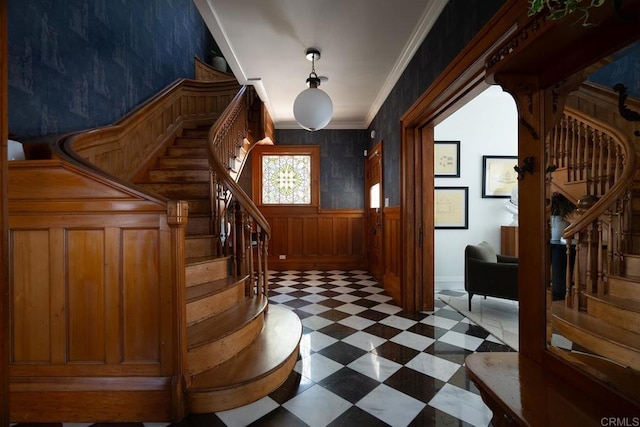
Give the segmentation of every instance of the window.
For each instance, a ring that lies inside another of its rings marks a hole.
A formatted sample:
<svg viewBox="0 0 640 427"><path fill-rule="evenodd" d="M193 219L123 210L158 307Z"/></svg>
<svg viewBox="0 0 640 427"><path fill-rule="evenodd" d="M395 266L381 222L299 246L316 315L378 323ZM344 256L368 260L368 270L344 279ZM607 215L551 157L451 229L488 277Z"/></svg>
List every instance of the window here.
<svg viewBox="0 0 640 427"><path fill-rule="evenodd" d="M278 205L319 206L319 196L318 180L319 172L319 146L260 146L253 151L254 157L253 163L254 201L260 205Z"/></svg>

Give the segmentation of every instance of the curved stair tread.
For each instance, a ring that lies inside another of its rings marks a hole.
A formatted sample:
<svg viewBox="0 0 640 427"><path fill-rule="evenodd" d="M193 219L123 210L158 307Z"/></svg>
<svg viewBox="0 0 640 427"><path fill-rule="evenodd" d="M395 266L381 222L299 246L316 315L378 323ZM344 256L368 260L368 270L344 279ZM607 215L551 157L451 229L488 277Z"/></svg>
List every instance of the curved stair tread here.
<svg viewBox="0 0 640 427"><path fill-rule="evenodd" d="M582 312L566 308L563 301L555 301L552 308L553 322L554 328L561 329L568 339L596 353L609 358L626 366L630 366L640 371L640 335L616 326ZM598 348L590 348L594 345Z"/></svg>
<svg viewBox="0 0 640 427"><path fill-rule="evenodd" d="M262 377L266 375L272 370L278 368L297 348L302 335L302 324L297 315L290 310L277 306L270 306L265 318L265 325L260 335L245 349L233 358L215 367L193 377L190 390L209 391L215 389L222 389L237 386Z"/></svg>
<svg viewBox="0 0 640 427"><path fill-rule="evenodd" d="M637 301L635 301L624 298L617 297L609 295L604 295L600 296L596 295L586 294L584 295L589 299L593 299L622 309L638 313L640 313L640 306Z"/></svg>
<svg viewBox="0 0 640 427"><path fill-rule="evenodd" d="M263 313L267 306L268 302L266 297L260 295L253 298L247 298L240 303L220 313L195 324L187 327L187 347L189 350L223 338L237 331Z"/></svg>
<svg viewBox="0 0 640 427"><path fill-rule="evenodd" d="M195 265L208 263L215 260L228 260L229 256L223 257L201 256L202 257L197 257L187 258L185 262L187 266L193 266ZM190 236L186 236L187 239L191 237L195 238L205 236L203 235L192 235Z"/></svg>
<svg viewBox="0 0 640 427"><path fill-rule="evenodd" d="M186 301L187 303L195 301L217 293L219 293L236 285L245 280L247 278L239 278L235 276L230 276L228 277L188 287L186 290Z"/></svg>

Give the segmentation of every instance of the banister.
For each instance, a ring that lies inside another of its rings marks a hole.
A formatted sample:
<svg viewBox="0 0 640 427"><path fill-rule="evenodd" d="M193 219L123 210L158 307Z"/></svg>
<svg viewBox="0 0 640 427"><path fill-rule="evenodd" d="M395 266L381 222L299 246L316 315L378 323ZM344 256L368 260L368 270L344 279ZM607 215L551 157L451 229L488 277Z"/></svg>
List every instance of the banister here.
<svg viewBox="0 0 640 427"><path fill-rule="evenodd" d="M214 82L179 79L111 125L96 128L64 138L59 147L64 153L76 162L101 170L126 182L131 182L153 158L160 154L166 145L171 142L175 134L187 122L206 122L211 123L222 113L223 108L238 90L239 86L235 81Z"/></svg>
<svg viewBox="0 0 640 427"><path fill-rule="evenodd" d="M628 188L633 179L636 169L636 154L634 146L630 143L629 139L617 130L606 123L596 119L570 107L566 107L565 110L575 117L603 131L612 138L617 145L622 148L622 155L623 169L620 176L606 194L599 198L597 202L574 222L569 225L564 231L563 236L566 239L582 231L589 225L609 209L623 194Z"/></svg>
<svg viewBox="0 0 640 427"><path fill-rule="evenodd" d="M210 130L209 135L208 151L210 164L219 178L221 178L230 190L233 196L254 219L266 234L269 238L271 234L271 229L269 223L250 198L231 176L226 167L220 159L216 143L225 134L224 129L229 126L239 108L247 108L246 103L246 86L243 86L231 103L227 107L221 116Z"/></svg>

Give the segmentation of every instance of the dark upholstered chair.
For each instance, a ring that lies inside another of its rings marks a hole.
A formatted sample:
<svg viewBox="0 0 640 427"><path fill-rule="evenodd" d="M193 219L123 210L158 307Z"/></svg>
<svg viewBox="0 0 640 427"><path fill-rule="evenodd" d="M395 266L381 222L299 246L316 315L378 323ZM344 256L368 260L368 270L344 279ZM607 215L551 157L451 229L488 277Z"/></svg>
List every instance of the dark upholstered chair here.
<svg viewBox="0 0 640 427"><path fill-rule="evenodd" d="M518 300L518 258L496 254L495 250L486 242L484 241L476 245L467 245L465 249L465 289L468 293L469 311L471 311L471 300L474 295L479 295L495 297L513 300Z"/></svg>

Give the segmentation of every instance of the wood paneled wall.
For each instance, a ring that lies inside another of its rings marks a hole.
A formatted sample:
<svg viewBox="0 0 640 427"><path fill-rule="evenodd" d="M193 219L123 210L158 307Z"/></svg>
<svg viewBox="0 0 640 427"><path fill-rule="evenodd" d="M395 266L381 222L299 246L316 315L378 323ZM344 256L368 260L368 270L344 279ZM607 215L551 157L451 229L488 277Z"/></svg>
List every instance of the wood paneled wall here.
<svg viewBox="0 0 640 427"><path fill-rule="evenodd" d="M402 264L401 255L402 257L401 244L402 233L401 222L401 215L400 206L395 207L387 207L383 208L383 213L384 229L383 233L384 239L384 263L383 286L389 295L393 297L396 303L401 305L402 301L402 291L401 284Z"/></svg>
<svg viewBox="0 0 640 427"><path fill-rule="evenodd" d="M134 419L167 420L181 403L176 400L182 380L178 352L180 312L176 313L183 297L177 289L183 289L184 279L171 265L179 244L176 240L175 225L168 215L167 202L154 200L62 161L44 160L12 163L9 167L9 222L11 314L11 420L71 421L100 418L99 413L109 414L107 419L125 421ZM100 392L100 402L92 401L92 394L81 391Z"/></svg>
<svg viewBox="0 0 640 427"><path fill-rule="evenodd" d="M321 210L314 207L275 207L263 206L259 208L271 226L272 235L269 245L269 268L277 270L296 269L317 269L321 270L340 269L366 269L366 262L364 242L364 210ZM286 259L279 259L282 255Z"/></svg>
<svg viewBox="0 0 640 427"><path fill-rule="evenodd" d="M189 80L182 80L160 93L115 124L73 136L65 143L70 145L72 154L76 159L88 161L88 163L126 182L130 182L155 158L161 155L172 141L174 136L185 124L202 122L212 124L215 119L220 116L241 88L235 81L226 83L200 82Z"/></svg>

